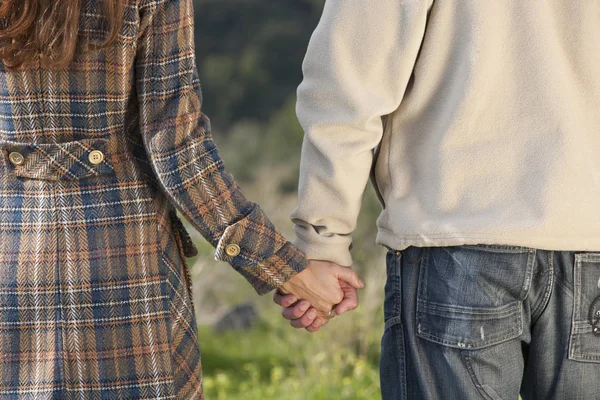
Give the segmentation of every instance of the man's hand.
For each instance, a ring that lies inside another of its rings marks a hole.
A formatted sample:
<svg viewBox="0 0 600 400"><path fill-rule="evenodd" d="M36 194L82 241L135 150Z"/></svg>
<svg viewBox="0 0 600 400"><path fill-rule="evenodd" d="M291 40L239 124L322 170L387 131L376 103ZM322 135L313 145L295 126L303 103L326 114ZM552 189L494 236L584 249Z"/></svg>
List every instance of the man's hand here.
<svg viewBox="0 0 600 400"><path fill-rule="evenodd" d="M335 306L334 315L341 315L358 307L358 289L364 288L364 283L351 268L341 267L336 264L320 261L310 261L307 269L314 273L308 274L300 280L292 282L306 272L305 270L275 292L274 301L284 308L282 313L283 317L291 321L291 325L296 328L304 328L314 333L329 322L328 312ZM311 293L316 293L325 288L329 293L315 302L310 301ZM304 291L305 295L297 294Z"/></svg>

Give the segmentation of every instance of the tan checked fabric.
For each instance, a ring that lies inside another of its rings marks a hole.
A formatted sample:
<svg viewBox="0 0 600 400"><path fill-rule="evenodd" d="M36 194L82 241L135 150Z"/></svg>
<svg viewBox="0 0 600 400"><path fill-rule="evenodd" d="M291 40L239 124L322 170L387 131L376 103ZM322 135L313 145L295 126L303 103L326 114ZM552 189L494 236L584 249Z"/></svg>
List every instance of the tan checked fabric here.
<svg viewBox="0 0 600 400"><path fill-rule="evenodd" d="M280 285L306 266L306 258L277 231L257 205L248 201L224 167L209 133L209 120L201 113L201 96L194 56L192 0L130 0L118 44L99 51L84 52L83 43L103 40L104 35L100 0L86 0L81 18L81 46L69 68L55 72L34 65L23 71L8 71L0 63L0 399L202 399L200 354L186 258L193 251L174 211L179 210L216 248L216 258L230 263L262 294Z"/></svg>

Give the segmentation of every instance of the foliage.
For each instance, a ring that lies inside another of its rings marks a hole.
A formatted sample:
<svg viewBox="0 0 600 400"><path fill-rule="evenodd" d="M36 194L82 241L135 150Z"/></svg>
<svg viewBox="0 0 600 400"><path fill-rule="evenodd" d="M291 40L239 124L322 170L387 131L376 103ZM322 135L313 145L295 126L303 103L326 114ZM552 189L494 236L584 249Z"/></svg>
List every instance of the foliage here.
<svg viewBox="0 0 600 400"><path fill-rule="evenodd" d="M195 23L196 49L200 78L203 86L205 111L211 118L215 126L225 130L239 121L249 119L266 121L290 99L302 78L301 65L310 36L318 21L324 0L281 0L277 1L263 0L196 0L195 9L196 19Z"/></svg>

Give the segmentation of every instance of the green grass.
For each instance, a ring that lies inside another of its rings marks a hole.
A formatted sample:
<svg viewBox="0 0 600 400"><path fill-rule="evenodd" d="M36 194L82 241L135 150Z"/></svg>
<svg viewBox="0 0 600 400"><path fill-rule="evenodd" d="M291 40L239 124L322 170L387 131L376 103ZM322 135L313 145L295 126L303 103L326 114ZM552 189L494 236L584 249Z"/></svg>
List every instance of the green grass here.
<svg viewBox="0 0 600 400"><path fill-rule="evenodd" d="M210 327L201 327L199 333L202 355L205 395L208 400L381 400L378 367L381 336L383 332L383 288L385 281L385 250L375 244L375 220L381 209L373 190L369 188L365 196L358 229L354 233L356 245L353 251L355 269L368 284L368 288L361 292L361 305L358 310L339 318L335 318L322 330L315 334L293 329L280 315L281 309L273 303L269 296L259 298L247 283L232 269L225 265L214 265L214 248L202 241L198 241L199 256L188 261L199 269L193 270L197 314L203 316L206 323L211 323L210 314L220 314L221 307L252 302L260 312L261 324L248 332L214 333ZM289 214L295 205L299 157L302 132L294 116L294 102L290 99L267 123L245 122L231 128L226 136L215 135L227 168L240 182L248 198L260 204L274 222L291 239L293 234Z"/></svg>
<svg viewBox="0 0 600 400"><path fill-rule="evenodd" d="M380 399L378 368L369 360L376 357L361 357L349 348L336 346L330 351L318 341L323 340L303 332L294 333L289 326L282 323L280 328L264 324L248 332L217 334L206 328L200 328L200 338L202 349L205 394L208 400L264 400L285 398L287 400L323 399L360 400Z"/></svg>

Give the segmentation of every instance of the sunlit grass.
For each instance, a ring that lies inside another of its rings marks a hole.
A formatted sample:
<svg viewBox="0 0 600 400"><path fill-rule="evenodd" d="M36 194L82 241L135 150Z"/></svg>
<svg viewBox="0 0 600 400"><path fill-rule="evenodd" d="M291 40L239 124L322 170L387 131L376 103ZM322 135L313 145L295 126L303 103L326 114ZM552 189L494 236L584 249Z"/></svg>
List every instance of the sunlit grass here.
<svg viewBox="0 0 600 400"><path fill-rule="evenodd" d="M308 335L304 335L303 343L298 343L297 336L291 335L289 340L279 335L278 331L262 326L249 332L239 333L216 334L205 328L201 328L200 338L203 346L203 363L205 394L208 399L223 400L263 400L276 399L303 400L310 399L321 400L380 399L378 367L366 358L358 356L350 349L333 346L333 351L322 350L315 353L304 351L308 348L314 348L314 339Z"/></svg>

